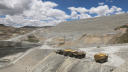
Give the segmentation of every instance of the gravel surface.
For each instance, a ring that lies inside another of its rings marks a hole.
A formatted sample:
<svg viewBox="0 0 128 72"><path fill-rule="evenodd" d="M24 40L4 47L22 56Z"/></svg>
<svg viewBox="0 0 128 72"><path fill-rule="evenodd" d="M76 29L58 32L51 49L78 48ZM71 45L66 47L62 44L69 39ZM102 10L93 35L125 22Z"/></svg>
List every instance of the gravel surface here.
<svg viewBox="0 0 128 72"><path fill-rule="evenodd" d="M34 72L86 72L84 71L89 72L110 72L110 68L112 67L108 66L105 66L98 63L93 62L83 59L78 59L65 56L56 54L54 53L50 53L52 54L49 54L47 58L44 60L42 62L39 66Z"/></svg>
<svg viewBox="0 0 128 72"><path fill-rule="evenodd" d="M33 50L17 61L16 62L16 63L10 66L8 66L4 68L0 69L0 72L27 72L25 71L30 72L33 68L33 67L46 57L49 53L53 52L55 50L51 50L43 49L44 50L38 49L33 49Z"/></svg>

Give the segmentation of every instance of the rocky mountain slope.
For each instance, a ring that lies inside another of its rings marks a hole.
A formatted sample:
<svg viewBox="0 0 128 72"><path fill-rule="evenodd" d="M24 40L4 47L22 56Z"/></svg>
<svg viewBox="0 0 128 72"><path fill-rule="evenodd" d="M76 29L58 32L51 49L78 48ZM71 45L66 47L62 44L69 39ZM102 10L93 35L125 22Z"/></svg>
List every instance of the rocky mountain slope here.
<svg viewBox="0 0 128 72"><path fill-rule="evenodd" d="M30 32L34 30L35 29L30 28L32 29L19 28L12 27L10 26L6 26L2 24L0 24L0 40L7 40L8 39L16 36L25 34Z"/></svg>
<svg viewBox="0 0 128 72"><path fill-rule="evenodd" d="M106 33L104 32L108 33L112 32L114 29L123 25L128 24L128 19L127 21L128 17L128 13L124 13L126 14L122 14L107 16L105 16L93 18L84 19L76 20L71 21L63 22L51 28L51 31L56 32L77 32L92 33Z"/></svg>

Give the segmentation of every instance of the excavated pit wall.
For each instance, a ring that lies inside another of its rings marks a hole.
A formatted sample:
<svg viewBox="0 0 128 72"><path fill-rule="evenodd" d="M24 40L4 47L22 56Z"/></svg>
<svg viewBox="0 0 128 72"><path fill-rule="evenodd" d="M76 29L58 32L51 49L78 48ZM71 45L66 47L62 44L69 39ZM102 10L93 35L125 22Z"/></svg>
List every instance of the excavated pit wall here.
<svg viewBox="0 0 128 72"><path fill-rule="evenodd" d="M53 42L51 44L57 43L55 44L59 43L57 44L61 43L65 43L61 45L58 46L61 47L80 47L93 46L104 45L108 45L115 44L115 41L123 34L120 32L118 33L101 33L87 34L83 34L75 35L77 34L71 35L73 34L69 35L62 35L56 36L52 39L54 40L50 42Z"/></svg>
<svg viewBox="0 0 128 72"><path fill-rule="evenodd" d="M85 34L83 35L78 39L75 41L74 42L74 43L86 45L87 44L106 44L116 35L114 34Z"/></svg>

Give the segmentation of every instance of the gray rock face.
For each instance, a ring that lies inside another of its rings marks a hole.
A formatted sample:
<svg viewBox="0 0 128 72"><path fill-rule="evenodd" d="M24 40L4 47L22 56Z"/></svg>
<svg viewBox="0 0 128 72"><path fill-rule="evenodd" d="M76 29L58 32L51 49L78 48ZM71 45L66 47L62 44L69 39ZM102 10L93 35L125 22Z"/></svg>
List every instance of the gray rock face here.
<svg viewBox="0 0 128 72"><path fill-rule="evenodd" d="M108 16L98 17L86 19L75 20L73 21L63 22L51 28L51 31L54 32L61 32L59 33L64 32L78 32L93 33L109 33L113 31L111 30L115 30L114 29L123 25L128 24L128 19L127 21L128 17L128 13L124 14L121 14Z"/></svg>

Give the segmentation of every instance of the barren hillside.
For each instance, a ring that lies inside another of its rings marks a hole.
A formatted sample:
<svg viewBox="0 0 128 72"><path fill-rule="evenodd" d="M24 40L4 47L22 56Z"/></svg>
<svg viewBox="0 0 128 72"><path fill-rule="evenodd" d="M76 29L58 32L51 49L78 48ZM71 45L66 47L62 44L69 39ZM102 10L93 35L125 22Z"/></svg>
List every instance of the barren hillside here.
<svg viewBox="0 0 128 72"><path fill-rule="evenodd" d="M107 32L107 33L112 31L116 28L126 24L128 24L128 13L124 13L126 14L120 14L116 15L106 16L99 17L86 19L75 20L71 21L63 22L51 28L51 31L54 32L80 32L91 33L89 32L97 33L104 32L102 33L106 32Z"/></svg>
<svg viewBox="0 0 128 72"><path fill-rule="evenodd" d="M2 24L0 24L0 40L7 40L8 39L16 36L25 34L30 32L34 30L35 29L30 28L32 29L25 28L27 29L23 28L17 28L9 26L6 26Z"/></svg>

